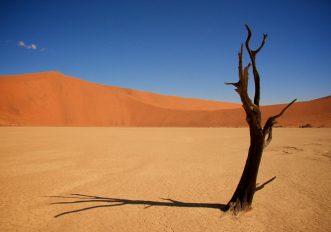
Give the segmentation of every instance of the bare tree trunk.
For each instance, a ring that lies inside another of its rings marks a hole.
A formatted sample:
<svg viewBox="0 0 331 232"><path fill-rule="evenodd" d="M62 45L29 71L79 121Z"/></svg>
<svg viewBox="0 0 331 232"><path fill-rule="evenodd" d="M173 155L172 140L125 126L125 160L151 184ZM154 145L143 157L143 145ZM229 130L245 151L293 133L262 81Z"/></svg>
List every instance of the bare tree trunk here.
<svg viewBox="0 0 331 232"><path fill-rule="evenodd" d="M227 84L236 86L236 90L240 97L246 114L246 120L249 126L250 134L250 145L246 162L240 181L231 199L228 204L229 209L236 213L250 209L252 204L254 195L256 190L256 182L259 168L264 148L271 142L273 125L276 123L276 119L282 115L296 100L296 99L287 105L279 114L269 118L264 126L261 125L261 113L259 104L260 102L260 77L256 67L256 63L255 59L257 54L264 46L267 37L264 33L262 42L258 49L254 50L250 49L251 29L246 25L248 35L245 43L246 49L249 55L251 62L243 70L242 62L243 46L242 44L238 55L239 61L239 81L235 83L225 83ZM254 103L248 95L248 83L249 69L252 65L255 86L255 90Z"/></svg>
<svg viewBox="0 0 331 232"><path fill-rule="evenodd" d="M240 181L228 205L232 211L233 210L236 213L240 211L249 209L252 203L254 194L255 192L257 176L262 155L263 149L263 137L260 135L254 135L254 139L251 139L251 143L248 154L244 170L241 177Z"/></svg>

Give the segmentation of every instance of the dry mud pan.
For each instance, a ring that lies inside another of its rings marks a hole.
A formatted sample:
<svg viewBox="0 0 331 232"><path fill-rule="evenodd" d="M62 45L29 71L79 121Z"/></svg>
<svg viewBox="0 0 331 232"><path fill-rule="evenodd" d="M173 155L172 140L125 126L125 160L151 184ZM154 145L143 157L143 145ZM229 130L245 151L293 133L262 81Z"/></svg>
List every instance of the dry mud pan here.
<svg viewBox="0 0 331 232"><path fill-rule="evenodd" d="M166 128L91 128L1 127L0 132L0 231L102 231L219 231L330 231L331 201L331 129L293 129L275 128L273 141L264 154L258 178L260 185L276 176L274 180L256 193L253 205L253 210L238 216L229 215L220 210L223 204L227 203L237 185L245 162L249 140L248 129Z"/></svg>

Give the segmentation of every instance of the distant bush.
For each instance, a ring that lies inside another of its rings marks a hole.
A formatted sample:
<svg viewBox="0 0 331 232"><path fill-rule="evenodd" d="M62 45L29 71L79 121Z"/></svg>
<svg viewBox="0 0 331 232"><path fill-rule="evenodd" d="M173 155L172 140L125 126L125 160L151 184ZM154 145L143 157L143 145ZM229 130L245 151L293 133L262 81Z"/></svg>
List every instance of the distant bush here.
<svg viewBox="0 0 331 232"><path fill-rule="evenodd" d="M300 124L300 128L312 128L312 125L308 123L307 124L301 125Z"/></svg>

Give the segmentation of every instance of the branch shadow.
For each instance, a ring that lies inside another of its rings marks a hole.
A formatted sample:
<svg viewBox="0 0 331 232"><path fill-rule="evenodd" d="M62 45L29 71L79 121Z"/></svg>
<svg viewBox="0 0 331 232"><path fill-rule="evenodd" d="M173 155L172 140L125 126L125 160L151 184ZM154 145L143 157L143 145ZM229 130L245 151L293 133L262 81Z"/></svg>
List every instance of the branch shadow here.
<svg viewBox="0 0 331 232"><path fill-rule="evenodd" d="M103 204L91 206L69 211L63 212L54 216L56 218L61 216L80 212L88 210L100 208L104 208L128 205L145 205L145 209L153 206L166 207L176 207L199 208L205 208L218 209L225 212L228 208L228 206L224 204L204 203L193 203L177 201L177 200L161 198L163 201L136 200L116 198L110 198L90 195L80 194L70 194L67 196L48 196L46 197L65 199L75 199L72 201L64 201L54 202L50 205L84 204L82 203L101 203Z"/></svg>
<svg viewBox="0 0 331 232"><path fill-rule="evenodd" d="M64 196L43 196L43 197L63 199L70 199L73 201L60 201L51 203L51 205L71 205L88 203L92 203L99 204L91 206L63 212L58 214L53 217L57 218L66 215L99 208L106 208L119 206L130 205L145 205L144 209L154 206L163 207L175 207L198 208L204 208L217 209L224 212L228 211L229 207L227 204L209 203L197 203L183 202L175 200L168 198L160 198L164 201L135 200L126 199L118 198L112 198L90 195L80 194L77 193ZM262 184L256 187L256 192L262 189L276 178L276 176Z"/></svg>

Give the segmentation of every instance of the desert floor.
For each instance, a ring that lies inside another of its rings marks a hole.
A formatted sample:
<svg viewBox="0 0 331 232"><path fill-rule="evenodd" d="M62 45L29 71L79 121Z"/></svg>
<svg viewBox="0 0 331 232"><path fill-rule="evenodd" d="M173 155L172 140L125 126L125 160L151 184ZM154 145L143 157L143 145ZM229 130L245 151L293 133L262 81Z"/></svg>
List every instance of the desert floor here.
<svg viewBox="0 0 331 232"><path fill-rule="evenodd" d="M262 161L258 178L260 185L276 176L274 180L255 194L252 211L236 216L218 210L219 204L226 204L238 183L246 158L249 141L248 129L204 128L92 128L0 127L0 231L117 231L200 231L331 231L331 129L275 129L273 141L265 151Z"/></svg>

